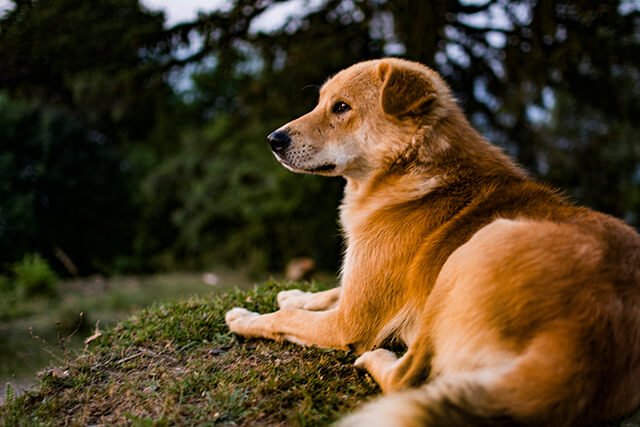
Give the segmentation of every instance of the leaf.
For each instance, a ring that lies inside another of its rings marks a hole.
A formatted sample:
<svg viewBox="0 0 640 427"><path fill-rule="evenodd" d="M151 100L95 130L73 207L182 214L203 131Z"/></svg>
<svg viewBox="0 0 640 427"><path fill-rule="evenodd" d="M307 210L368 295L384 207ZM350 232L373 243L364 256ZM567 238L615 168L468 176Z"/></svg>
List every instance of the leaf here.
<svg viewBox="0 0 640 427"><path fill-rule="evenodd" d="M102 332L99 327L99 320L96 324L96 326L93 334L84 340L84 344L87 345L93 341L97 339L103 335Z"/></svg>

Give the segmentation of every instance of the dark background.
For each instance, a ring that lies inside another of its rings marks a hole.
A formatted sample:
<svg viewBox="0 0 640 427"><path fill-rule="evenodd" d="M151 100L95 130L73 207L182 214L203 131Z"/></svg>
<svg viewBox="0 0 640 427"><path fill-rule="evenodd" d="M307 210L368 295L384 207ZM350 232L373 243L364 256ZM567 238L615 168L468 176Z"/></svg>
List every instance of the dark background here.
<svg viewBox="0 0 640 427"><path fill-rule="evenodd" d="M41 253L61 275L73 273L62 261L71 261L81 275L99 272L108 274L203 268L221 263L258 271L279 270L292 256L311 256L326 270L337 267L341 251L336 209L341 195L343 180L293 175L278 165L269 152L264 135L314 106L318 88L329 75L357 61L391 54L420 61L443 73L473 123L488 138L505 149L537 177L561 187L577 201L622 218L638 228L640 220L640 1L511 0L387 1L328 0L317 4L273 32L254 32L252 22L278 1L231 1L220 10L198 16L197 20L166 27L163 14L145 9L137 0L13 0L14 5L0 19L0 274L28 253Z"/></svg>

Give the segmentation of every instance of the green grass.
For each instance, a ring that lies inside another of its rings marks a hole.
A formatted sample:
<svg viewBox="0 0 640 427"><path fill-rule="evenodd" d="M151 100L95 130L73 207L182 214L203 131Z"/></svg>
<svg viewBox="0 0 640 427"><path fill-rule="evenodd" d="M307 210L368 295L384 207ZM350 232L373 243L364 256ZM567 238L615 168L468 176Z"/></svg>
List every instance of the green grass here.
<svg viewBox="0 0 640 427"><path fill-rule="evenodd" d="M14 293L0 293L0 385L8 380L18 385L32 382L35 372L63 354L58 335L67 336L79 326L79 332L66 346L74 349L82 345L81 335L90 333L97 321L102 328L108 328L127 318L137 311L156 302L173 301L196 295L205 295L229 289L233 286L250 287L250 283L246 275L240 272L217 269L219 282L215 287L203 283L201 273L176 273L147 276L129 276L109 278L93 277L61 282L55 297L18 298ZM5 392L0 389L0 402ZM34 334L41 339L33 339Z"/></svg>
<svg viewBox="0 0 640 427"><path fill-rule="evenodd" d="M197 297L182 302L154 305L118 324L56 366L41 372L38 388L18 397L8 388L6 404L0 407L0 423L9 426L34 425L120 425L149 426L180 425L234 425L243 426L266 425L316 426L327 425L380 391L369 376L356 371L353 366L355 356L350 352L324 350L262 340L242 340L229 333L224 322L224 313L236 305L263 313L275 310L277 291L294 287L314 291L323 288L316 284L281 284L270 282L251 290ZM611 426L640 427L639 413Z"/></svg>
<svg viewBox="0 0 640 427"><path fill-rule="evenodd" d="M73 357L68 358L58 369L45 371L40 380L39 389L7 401L0 411L6 425L36 424L41 425L79 424L190 425L325 425L379 390L373 381L353 368L354 355L346 352L324 350L258 340L240 341L228 332L223 319L225 311L238 304L262 313L276 309L275 297L278 291L289 287L271 282L250 291L234 291L221 296L197 297L184 302L158 305L145 309L102 335ZM308 284L302 288L316 290L318 285Z"/></svg>

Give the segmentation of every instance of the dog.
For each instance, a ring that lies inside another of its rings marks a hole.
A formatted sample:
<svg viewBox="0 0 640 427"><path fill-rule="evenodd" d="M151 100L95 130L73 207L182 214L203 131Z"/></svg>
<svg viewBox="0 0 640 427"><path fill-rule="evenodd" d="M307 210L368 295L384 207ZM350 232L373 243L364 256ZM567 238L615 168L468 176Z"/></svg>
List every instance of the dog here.
<svg viewBox="0 0 640 427"><path fill-rule="evenodd" d="M339 215L346 243L340 287L322 292L285 291L278 294L279 311L261 315L238 307L227 312L225 321L232 332L246 337L284 340L307 346L354 350L359 356L354 365L369 372L385 394L339 422L343 426L416 426L501 425L580 426L603 422L627 415L640 405L640 236L622 221L571 203L559 192L536 181L471 127L442 77L422 64L394 58L385 58L355 64L332 77L321 87L318 104L312 111L272 132L267 139L277 160L292 172L345 177L346 183ZM403 341L407 349L400 357L383 346L393 338Z"/></svg>

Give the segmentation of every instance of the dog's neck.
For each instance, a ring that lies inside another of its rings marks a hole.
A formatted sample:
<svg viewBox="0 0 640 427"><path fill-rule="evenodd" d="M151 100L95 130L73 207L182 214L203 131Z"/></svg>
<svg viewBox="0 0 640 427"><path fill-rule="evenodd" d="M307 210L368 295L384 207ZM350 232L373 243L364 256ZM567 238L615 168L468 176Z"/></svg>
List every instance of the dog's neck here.
<svg viewBox="0 0 640 427"><path fill-rule="evenodd" d="M456 117L443 118L436 123L425 126L419 126L407 148L390 159L379 171L364 177L352 178L348 177L341 209L341 219L345 228L351 228L366 219L367 215L384 208L424 198L439 188L463 188L473 189L476 183L485 182L493 176L498 177L511 176L517 179L527 179L527 174L513 162L497 147L486 141L467 121L461 111L456 109L451 114Z"/></svg>

